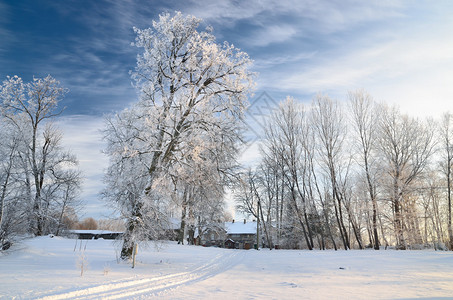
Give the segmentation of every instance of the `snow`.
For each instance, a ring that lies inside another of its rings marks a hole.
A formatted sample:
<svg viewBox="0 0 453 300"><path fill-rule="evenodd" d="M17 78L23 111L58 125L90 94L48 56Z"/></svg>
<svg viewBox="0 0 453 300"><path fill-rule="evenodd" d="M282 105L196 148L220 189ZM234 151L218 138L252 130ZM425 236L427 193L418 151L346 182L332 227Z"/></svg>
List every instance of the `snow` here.
<svg viewBox="0 0 453 300"><path fill-rule="evenodd" d="M225 227L227 231L228 234L256 234L256 222L245 222L247 223L241 222L225 222Z"/></svg>
<svg viewBox="0 0 453 300"><path fill-rule="evenodd" d="M453 252L429 251L364 250L342 251L274 250L238 250L181 245L171 242L156 247L140 248L135 269L131 269L131 265L123 262L117 263L119 246L108 240L89 240L79 241L57 237L39 237L16 244L9 250L0 254L0 299L164 299L333 299L368 299L447 298L453 296ZM88 266L82 277L77 264L84 251Z"/></svg>

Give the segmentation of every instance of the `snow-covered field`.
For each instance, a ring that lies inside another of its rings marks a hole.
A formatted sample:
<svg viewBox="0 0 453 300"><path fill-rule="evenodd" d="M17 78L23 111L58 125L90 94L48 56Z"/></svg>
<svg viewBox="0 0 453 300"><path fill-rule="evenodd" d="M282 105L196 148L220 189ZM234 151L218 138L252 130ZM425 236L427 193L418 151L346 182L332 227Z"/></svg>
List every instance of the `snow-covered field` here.
<svg viewBox="0 0 453 300"><path fill-rule="evenodd" d="M76 244L76 240L60 238L41 237L22 241L0 256L0 299L147 299L151 298L168 299L377 299L412 299L416 298L453 299L453 252L425 251L372 251L333 251L259 250L233 250L192 246L184 246L168 243L160 249L153 247L139 250L136 268L131 270L131 264L117 263L118 247L108 240L91 240ZM80 264L84 252L85 268L82 277Z"/></svg>

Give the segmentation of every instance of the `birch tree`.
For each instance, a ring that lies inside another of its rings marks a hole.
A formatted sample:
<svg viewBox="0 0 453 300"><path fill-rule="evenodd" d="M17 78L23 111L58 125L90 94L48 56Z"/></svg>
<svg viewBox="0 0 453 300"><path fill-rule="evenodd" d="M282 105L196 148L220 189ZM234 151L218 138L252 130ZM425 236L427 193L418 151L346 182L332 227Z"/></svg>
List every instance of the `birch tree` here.
<svg viewBox="0 0 453 300"><path fill-rule="evenodd" d="M247 97L253 85L252 74L248 69L251 62L246 53L227 43L221 45L217 44L210 28L198 31L201 20L191 16L184 16L178 12L174 15L163 14L147 29L134 29L137 35L134 45L143 51L137 56L137 66L131 74L140 96L139 100L131 110L134 115L133 129L136 133L130 140L119 142L127 147L106 150L111 157L121 156L125 159L134 159L139 156L142 166L139 171L146 182L142 193L136 200L135 209L128 211L128 225L123 243L122 258L131 257L134 242L129 238L137 229L135 220L143 218L142 207L153 198L157 197L159 185L163 178L178 177L178 173L191 167L186 157L196 156L200 153L213 152L215 157L219 137L226 144L236 145L240 137L240 120L247 105ZM109 124L105 134L107 139L121 129Z"/></svg>

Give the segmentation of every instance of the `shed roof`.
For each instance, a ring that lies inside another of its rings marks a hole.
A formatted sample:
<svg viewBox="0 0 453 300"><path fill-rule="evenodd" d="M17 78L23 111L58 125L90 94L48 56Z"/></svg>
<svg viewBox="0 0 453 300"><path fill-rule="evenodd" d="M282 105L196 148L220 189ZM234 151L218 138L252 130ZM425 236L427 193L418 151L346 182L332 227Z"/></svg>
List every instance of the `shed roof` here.
<svg viewBox="0 0 453 300"><path fill-rule="evenodd" d="M78 234L94 234L92 235L101 234L106 234L119 233L123 233L121 232L116 231L102 230L68 230L68 232Z"/></svg>

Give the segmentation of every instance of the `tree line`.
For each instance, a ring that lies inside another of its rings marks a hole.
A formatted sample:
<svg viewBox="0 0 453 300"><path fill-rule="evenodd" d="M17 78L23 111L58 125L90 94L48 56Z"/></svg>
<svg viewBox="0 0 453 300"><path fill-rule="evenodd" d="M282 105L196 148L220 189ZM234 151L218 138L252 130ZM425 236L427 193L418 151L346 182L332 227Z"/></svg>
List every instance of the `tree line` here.
<svg viewBox="0 0 453 300"><path fill-rule="evenodd" d="M398 249L429 247L453 249L453 241L451 211L452 126L453 116L446 112L437 124L432 119L422 120L401 113L398 108L377 103L363 90L349 92L347 104L336 101L325 95L317 95L309 106L299 103L290 97L280 103L268 120L261 146L262 159L257 167L241 174L235 198L239 209L261 221L266 245L271 247L275 244L288 248L325 249L346 249L371 247L378 250L382 246L394 246Z"/></svg>

